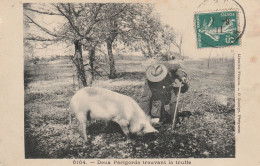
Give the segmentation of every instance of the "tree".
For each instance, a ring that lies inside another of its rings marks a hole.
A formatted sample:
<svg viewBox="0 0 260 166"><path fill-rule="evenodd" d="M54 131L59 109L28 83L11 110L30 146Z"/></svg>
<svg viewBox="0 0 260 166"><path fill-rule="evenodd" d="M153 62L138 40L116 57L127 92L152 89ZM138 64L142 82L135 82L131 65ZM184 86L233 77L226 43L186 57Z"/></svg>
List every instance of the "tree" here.
<svg viewBox="0 0 260 166"><path fill-rule="evenodd" d="M74 4L66 3L68 4L61 3L55 4L37 6L37 4L32 4L36 8L28 7L28 5L24 5L25 14L26 20L33 24L42 32L44 32L44 35L32 34L28 33L28 35L24 38L27 40L32 40L45 42L48 41L61 41L69 43L74 45L75 51L73 61L76 67L78 79L81 80L80 84L83 86L87 86L85 68L83 63L82 50L82 40L84 39L90 42L93 40L90 36L93 28L100 20L98 16L103 5L104 4ZM59 25L55 28L49 29L47 25L41 25L32 18L30 16L30 12L51 16L57 16L62 17L64 22Z"/></svg>
<svg viewBox="0 0 260 166"><path fill-rule="evenodd" d="M140 5L136 8L142 12L136 12L136 17L131 20L127 31L130 33L125 33L122 40L127 46L131 46L138 50L142 52L144 56L149 57L158 56L169 55L173 45L178 48L180 55L183 55L182 49L183 35L179 32L175 30L167 24L166 25L161 23L160 16L158 13L154 12L154 6L151 4L147 4L145 5Z"/></svg>
<svg viewBox="0 0 260 166"><path fill-rule="evenodd" d="M158 14L153 12L154 10L153 6L151 5L150 5L142 7L144 8L140 18L137 22L136 26L137 36L138 36L142 39L141 40L137 40L139 45L139 47L146 56L151 57L158 55L161 49L161 45L159 35L160 37L160 33L162 30L162 26L160 20L160 18Z"/></svg>
<svg viewBox="0 0 260 166"><path fill-rule="evenodd" d="M113 54L113 46L115 46L115 41L123 41L128 46L136 45L147 56L154 56L159 54L163 47L161 36L162 26L159 15L153 12L155 8L150 4L119 3L113 4L109 3L103 4L90 3L84 4L58 3L60 4L33 4L29 6L24 6L25 11L24 14L26 20L36 28L40 30L40 34L27 33L25 39L43 42L64 42L70 45L74 45L75 52L72 60L76 67L78 79L82 86L86 86L91 85L95 71L95 53L97 48L102 44L106 43L107 52L109 59L108 63L110 67L109 78L112 79L116 77L115 61ZM61 18L62 20L59 24L52 27L37 21L37 19L32 17L32 13L39 15L46 15L50 17ZM89 61L90 75L88 75L86 80L86 65L83 64L82 49L85 49L89 51Z"/></svg>
<svg viewBox="0 0 260 166"><path fill-rule="evenodd" d="M105 42L106 42L108 55L109 59L109 64L110 68L109 77L110 79L114 79L116 76L115 62L114 59L112 48L113 43L116 39L118 35L119 31L119 27L121 23L121 21L124 16L126 10L127 4L106 4L104 12L104 16L103 16L105 21L101 23L100 29L101 27L103 30L103 34Z"/></svg>
<svg viewBox="0 0 260 166"><path fill-rule="evenodd" d="M137 9L140 11L135 11L135 17L131 20L127 31L129 32L124 35L122 39L127 46L131 46L138 50L141 50L144 56L148 57L159 56L163 45L161 37L162 25L161 23L159 14L154 12L154 6L150 4L138 4L138 5Z"/></svg>
<svg viewBox="0 0 260 166"><path fill-rule="evenodd" d="M114 79L116 76L115 62L113 54L113 45L116 40L122 38L121 36L125 35L126 33L130 33L125 29L129 29L130 26L132 21L136 16L136 12L138 9L138 5L134 4L116 3L117 4L112 3L110 4L106 4L103 9L103 20L105 21L100 22L99 27L100 27L99 31L102 35L100 36L104 41L106 43L108 56L109 58L109 64L110 68L109 77L110 79Z"/></svg>
<svg viewBox="0 0 260 166"><path fill-rule="evenodd" d="M84 49L89 51L88 55L89 63L85 65L85 66L89 65L88 66L86 70L87 71L91 74L88 77L89 82L88 80L88 82L91 86L94 79L96 72L97 74L96 69L96 65L95 67L96 61L96 48L102 43L99 40L95 41L86 41L82 43Z"/></svg>
<svg viewBox="0 0 260 166"><path fill-rule="evenodd" d="M171 47L175 39L174 32L173 28L168 25L164 25L162 29L161 39L164 41L162 41L163 43L163 47L165 51L165 53L167 56L168 59L170 54L171 48Z"/></svg>
<svg viewBox="0 0 260 166"><path fill-rule="evenodd" d="M178 48L180 56L184 55L183 54L182 50L183 36L180 32L174 31L173 36L174 37L173 44Z"/></svg>

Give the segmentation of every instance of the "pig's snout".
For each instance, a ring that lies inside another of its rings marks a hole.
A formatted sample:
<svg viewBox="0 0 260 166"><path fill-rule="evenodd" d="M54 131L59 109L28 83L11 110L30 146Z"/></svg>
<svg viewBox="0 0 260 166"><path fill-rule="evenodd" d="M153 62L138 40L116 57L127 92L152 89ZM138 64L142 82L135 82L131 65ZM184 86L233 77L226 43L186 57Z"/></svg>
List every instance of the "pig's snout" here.
<svg viewBox="0 0 260 166"><path fill-rule="evenodd" d="M150 125L149 125L145 127L144 127L142 132L144 133L142 134L154 133L158 133L158 130L157 130Z"/></svg>
<svg viewBox="0 0 260 166"><path fill-rule="evenodd" d="M153 128L153 129L148 130L144 131L145 134L152 133L159 133L159 131Z"/></svg>

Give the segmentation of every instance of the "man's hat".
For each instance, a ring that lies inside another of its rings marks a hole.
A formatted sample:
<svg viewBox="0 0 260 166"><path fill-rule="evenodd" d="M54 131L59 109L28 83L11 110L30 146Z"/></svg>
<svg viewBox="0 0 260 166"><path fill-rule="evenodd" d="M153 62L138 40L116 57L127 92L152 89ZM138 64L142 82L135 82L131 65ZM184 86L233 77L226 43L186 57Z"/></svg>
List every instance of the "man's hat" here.
<svg viewBox="0 0 260 166"><path fill-rule="evenodd" d="M155 64L157 65L152 65L147 68L146 72L146 76L149 81L154 82L159 82L163 80L166 76L168 72L167 68L162 64Z"/></svg>

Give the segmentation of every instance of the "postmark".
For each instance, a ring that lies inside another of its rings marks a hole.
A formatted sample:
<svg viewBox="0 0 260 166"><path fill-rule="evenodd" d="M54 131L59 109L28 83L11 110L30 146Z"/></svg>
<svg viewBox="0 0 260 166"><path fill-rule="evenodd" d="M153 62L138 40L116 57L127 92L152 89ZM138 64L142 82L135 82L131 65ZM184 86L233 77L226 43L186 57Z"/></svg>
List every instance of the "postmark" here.
<svg viewBox="0 0 260 166"><path fill-rule="evenodd" d="M204 13L199 13L195 14L195 25L197 40L197 48L218 47L224 47L232 45L239 45L240 43L240 35L238 23L238 12L236 11L224 11L220 12Z"/></svg>

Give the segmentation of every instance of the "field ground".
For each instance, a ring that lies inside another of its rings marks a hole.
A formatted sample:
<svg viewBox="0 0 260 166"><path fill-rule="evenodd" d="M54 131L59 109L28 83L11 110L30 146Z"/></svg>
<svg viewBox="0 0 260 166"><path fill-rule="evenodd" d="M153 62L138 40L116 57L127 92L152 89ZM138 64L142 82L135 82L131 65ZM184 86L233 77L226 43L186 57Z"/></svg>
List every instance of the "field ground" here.
<svg viewBox="0 0 260 166"><path fill-rule="evenodd" d="M211 62L209 68L206 60L196 61L184 61L180 64L190 76L191 87L187 93L181 95L180 102L181 111L191 111L192 115L189 119L185 119L173 132L170 125L165 125L158 129L160 133L154 138L148 136L142 137L132 137L128 140L116 124L110 123L106 126L103 122L92 123L88 128L91 138L86 144L80 136L77 127L79 123L75 120L69 126L68 109L69 101L75 92L75 84L73 80L73 70L72 65L69 59L56 59L51 61L40 61L38 64L25 67L26 77L24 121L25 119L25 150L26 158L188 158L192 157L197 158L235 158L235 133L234 90L234 64L233 60L215 60ZM141 94L143 83L146 64L138 60L122 60L117 61L118 78L114 80L109 80L104 76L96 78L93 85L107 88L132 97L138 101Z"/></svg>

